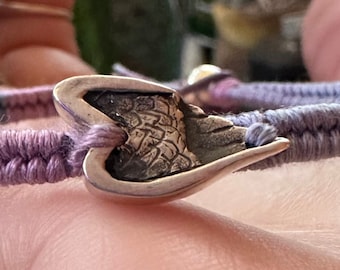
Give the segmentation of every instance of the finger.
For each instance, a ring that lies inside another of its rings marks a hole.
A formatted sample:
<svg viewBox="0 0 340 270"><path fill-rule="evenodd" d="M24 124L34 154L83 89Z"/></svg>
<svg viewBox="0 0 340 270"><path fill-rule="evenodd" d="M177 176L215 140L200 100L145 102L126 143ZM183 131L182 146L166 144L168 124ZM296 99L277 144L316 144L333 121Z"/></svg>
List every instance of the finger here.
<svg viewBox="0 0 340 270"><path fill-rule="evenodd" d="M39 46L28 46L22 48L13 50L5 55L0 60L0 72L5 79L6 83L12 86L21 87L56 83L63 79L77 75L87 75L96 73L93 68L92 68L84 62L77 56L62 50L56 48Z"/></svg>
<svg viewBox="0 0 340 270"><path fill-rule="evenodd" d="M340 262L335 258L319 250L273 235L269 233L214 214L210 212L184 203L180 203L157 206L143 206L139 207L118 205L89 196L79 179L74 181L51 185L18 187L2 190L1 203L3 207L0 234L4 236L1 242L1 252L4 269L22 269L29 265L33 269L202 269L330 269L340 266Z"/></svg>
<svg viewBox="0 0 340 270"><path fill-rule="evenodd" d="M340 158L320 160L316 162L295 163L287 164L282 166L264 170L240 172L227 175L206 189L186 199L195 204L239 220L244 223L267 228L271 226L280 230L306 227L307 231L325 226L329 228L334 225L337 229L340 225L340 190L340 176L337 168L340 161Z"/></svg>
<svg viewBox="0 0 340 270"><path fill-rule="evenodd" d="M0 17L0 58L0 83L18 87L24 87L45 84L53 84L65 78L75 75L82 75L93 74L96 72L92 68L80 59L73 26L72 21L68 18L53 16L46 16L46 14L23 12L22 13L5 9ZM74 0L47 0L45 4L52 9L55 6L65 8L71 12ZM26 2L32 3L35 8L37 6L36 0L26 0Z"/></svg>
<svg viewBox="0 0 340 270"><path fill-rule="evenodd" d="M191 196L187 200L195 204L235 219L243 223L252 225L298 241L318 247L331 252L338 256L340 255L338 248L340 241L340 176L337 169L340 158L334 158L314 162L287 164L280 167L259 171L240 172L228 175L203 191Z"/></svg>

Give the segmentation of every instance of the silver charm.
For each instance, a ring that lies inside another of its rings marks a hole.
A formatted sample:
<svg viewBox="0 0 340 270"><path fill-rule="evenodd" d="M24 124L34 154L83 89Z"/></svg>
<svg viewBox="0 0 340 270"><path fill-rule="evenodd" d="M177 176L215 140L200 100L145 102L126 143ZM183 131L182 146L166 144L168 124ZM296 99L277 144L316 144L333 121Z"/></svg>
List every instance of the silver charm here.
<svg viewBox="0 0 340 270"><path fill-rule="evenodd" d="M231 122L217 116L208 116L200 108L184 103L177 92L161 85L141 80L123 77L94 75L74 77L63 81L56 86L54 91L55 105L60 115L72 125L116 124L127 133L127 139L124 144L116 149L104 148L91 149L85 158L83 166L87 185L90 191L122 202L157 203L184 197L201 189L221 176L244 167L285 150L289 144L287 139L279 138L267 145L250 149L246 149L244 137L246 129L234 126Z"/></svg>

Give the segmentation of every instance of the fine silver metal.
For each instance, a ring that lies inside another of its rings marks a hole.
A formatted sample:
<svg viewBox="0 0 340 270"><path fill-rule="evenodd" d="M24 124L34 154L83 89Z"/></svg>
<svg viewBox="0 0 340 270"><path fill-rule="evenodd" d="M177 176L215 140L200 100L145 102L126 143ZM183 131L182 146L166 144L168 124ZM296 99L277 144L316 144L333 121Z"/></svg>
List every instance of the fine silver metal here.
<svg viewBox="0 0 340 270"><path fill-rule="evenodd" d="M89 104L84 98L89 93L96 91L104 91L114 94L136 94L141 96L150 95L154 98L165 95L170 97L171 106L176 106L173 111L169 110L170 118L178 122L178 126L173 127L181 136L176 135L177 140L190 146L189 140L195 140L195 134L190 134L188 127L192 128L204 126L215 125L222 128L223 132L219 135L221 128L212 129L205 128L203 131L205 135L211 131L213 135L211 141L212 147L208 158L203 162L205 154L204 150L185 146L179 149L179 154L196 161L191 163L193 165L182 170L178 169L178 162L171 170L163 169L158 177L153 174L145 174L151 178L141 179L138 171L136 169L136 179L122 179L107 170L107 161L114 149L108 148L96 148L90 149L83 163L83 169L85 176L85 183L90 192L100 196L124 203L159 203L185 197L198 191L225 175L233 172L285 150L289 145L289 141L284 138L278 138L273 142L263 146L246 149L243 142L239 141L243 133L243 128L235 127L231 123L214 116L206 116L199 108L189 105L184 105L178 93L171 89L158 84L142 80L123 77L98 75L80 76L67 79L57 84L54 90L54 97L56 109L63 119L75 128L103 124L119 125L127 134L129 139L125 143L128 148L134 145L136 133L129 134L130 129L117 120L110 117ZM232 145L231 152L223 152L223 156L214 154L215 150L216 134L223 137L227 145ZM162 153L168 151L164 148L163 139L167 142L172 139L173 132L164 132L165 135L157 139L156 145L160 147L159 152ZM142 150L136 148L136 152L143 162L148 160L144 159L143 155L149 155L150 143ZM161 128L155 124L146 123L143 128ZM143 117L144 121L148 121L149 117ZM209 141L209 136L204 136L205 140ZM123 151L125 146L123 145L120 150ZM188 126L182 129L182 125ZM160 159L161 155L154 160Z"/></svg>

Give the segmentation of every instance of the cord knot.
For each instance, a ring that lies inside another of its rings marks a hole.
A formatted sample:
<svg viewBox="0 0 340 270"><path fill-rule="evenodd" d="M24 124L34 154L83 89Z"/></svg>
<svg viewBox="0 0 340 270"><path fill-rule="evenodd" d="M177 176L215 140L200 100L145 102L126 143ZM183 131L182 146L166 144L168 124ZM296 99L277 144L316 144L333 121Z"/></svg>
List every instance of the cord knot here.
<svg viewBox="0 0 340 270"><path fill-rule="evenodd" d="M245 139L247 147L255 147L264 145L274 141L278 134L277 130L275 127L265 123L254 123L248 127L245 135Z"/></svg>

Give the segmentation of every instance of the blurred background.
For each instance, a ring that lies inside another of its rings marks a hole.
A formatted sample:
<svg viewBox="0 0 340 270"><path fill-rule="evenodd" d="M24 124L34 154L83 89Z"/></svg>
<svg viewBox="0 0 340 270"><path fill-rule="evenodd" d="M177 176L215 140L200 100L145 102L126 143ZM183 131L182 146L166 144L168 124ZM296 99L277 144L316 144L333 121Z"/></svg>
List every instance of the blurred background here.
<svg viewBox="0 0 340 270"><path fill-rule="evenodd" d="M75 7L74 22L76 26L78 42L81 49L82 57L101 73L108 74L112 72L112 65L118 62L135 71L162 81L166 81L186 77L194 67L204 63L211 63L233 71L237 77L245 81L306 81L308 77L302 60L300 45L301 23L309 0L288 0L284 1L274 0L147 0L143 1L137 0L77 0Z"/></svg>

